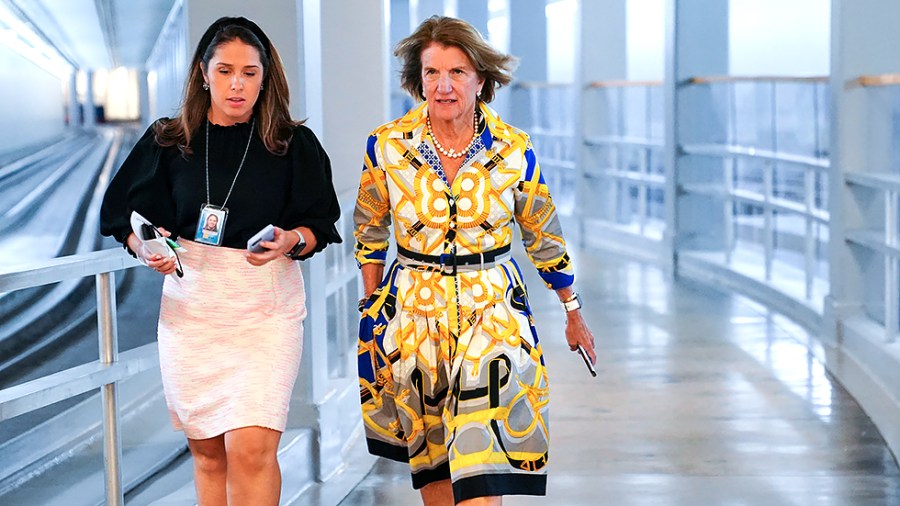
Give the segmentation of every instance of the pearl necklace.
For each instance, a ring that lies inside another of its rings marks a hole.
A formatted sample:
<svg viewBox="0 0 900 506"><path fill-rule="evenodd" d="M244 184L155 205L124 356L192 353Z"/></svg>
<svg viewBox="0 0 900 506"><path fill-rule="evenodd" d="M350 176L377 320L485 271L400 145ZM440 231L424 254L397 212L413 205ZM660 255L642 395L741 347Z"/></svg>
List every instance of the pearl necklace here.
<svg viewBox="0 0 900 506"><path fill-rule="evenodd" d="M426 122L429 136L430 136L435 146L439 151L440 153L449 158L454 159L459 158L467 154L477 139L478 135L479 114L476 112L474 116L473 129L474 130L472 138L466 147L462 150L458 152L451 148L448 150L442 146L436 137L430 121L430 114L426 118Z"/></svg>

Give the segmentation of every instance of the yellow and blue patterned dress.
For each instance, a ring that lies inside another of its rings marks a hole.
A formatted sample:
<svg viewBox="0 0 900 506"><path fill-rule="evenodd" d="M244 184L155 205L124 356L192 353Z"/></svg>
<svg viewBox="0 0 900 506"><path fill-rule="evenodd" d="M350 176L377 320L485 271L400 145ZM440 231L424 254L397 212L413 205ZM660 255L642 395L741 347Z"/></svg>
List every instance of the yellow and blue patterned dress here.
<svg viewBox="0 0 900 506"><path fill-rule="evenodd" d="M377 129L369 136L355 213L356 258L359 263L385 263L392 222L398 254L381 284L365 304L361 321L358 357L362 410L369 450L373 454L409 463L415 489L451 477L456 501L483 496L517 494L544 495L549 441L547 374L520 270L508 252L513 236L513 221L519 224L526 251L548 287L556 289L571 285L574 280L559 220L527 135L501 121L489 107L479 103L482 118L479 134L452 184L448 182L426 130L427 102L398 119Z"/></svg>

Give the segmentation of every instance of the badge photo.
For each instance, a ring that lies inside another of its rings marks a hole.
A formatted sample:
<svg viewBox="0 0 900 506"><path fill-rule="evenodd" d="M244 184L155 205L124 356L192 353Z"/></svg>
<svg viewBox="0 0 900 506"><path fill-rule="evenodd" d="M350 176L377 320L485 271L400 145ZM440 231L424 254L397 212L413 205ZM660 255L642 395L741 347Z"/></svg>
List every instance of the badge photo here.
<svg viewBox="0 0 900 506"><path fill-rule="evenodd" d="M201 243L216 246L220 245L222 241L225 223L227 216L227 209L209 205L202 206L194 241Z"/></svg>

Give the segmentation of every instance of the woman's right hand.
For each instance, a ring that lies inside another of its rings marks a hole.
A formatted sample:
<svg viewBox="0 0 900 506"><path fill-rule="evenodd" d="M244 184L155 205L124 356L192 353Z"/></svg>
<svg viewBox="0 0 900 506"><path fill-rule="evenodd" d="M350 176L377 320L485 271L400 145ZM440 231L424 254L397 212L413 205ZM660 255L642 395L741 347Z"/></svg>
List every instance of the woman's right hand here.
<svg viewBox="0 0 900 506"><path fill-rule="evenodd" d="M127 239L128 247L140 257L139 260L152 269L164 275L173 274L176 269L176 260L174 256L166 258L159 254L146 254L148 253L134 233L131 233ZM160 227L156 227L165 237L169 237L171 233Z"/></svg>

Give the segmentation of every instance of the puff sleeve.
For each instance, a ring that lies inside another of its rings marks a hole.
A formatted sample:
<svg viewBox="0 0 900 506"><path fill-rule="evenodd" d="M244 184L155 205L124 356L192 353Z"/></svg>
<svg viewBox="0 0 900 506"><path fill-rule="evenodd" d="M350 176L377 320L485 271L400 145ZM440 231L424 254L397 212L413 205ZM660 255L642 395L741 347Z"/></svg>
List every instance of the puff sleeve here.
<svg viewBox="0 0 900 506"><path fill-rule="evenodd" d="M288 229L303 226L311 229L316 237L317 244L314 250L298 259L305 259L322 250L329 244L343 242L335 225L340 217L340 206L333 186L330 159L313 132L302 124L295 128L291 144L293 181L288 204L281 221Z"/></svg>
<svg viewBox="0 0 900 506"><path fill-rule="evenodd" d="M109 184L105 192L100 211L100 231L102 235L112 237L124 244L131 231L130 216L132 211L136 210L156 225L164 227L171 231L175 231L175 207L171 189L163 167L160 162L163 149L155 141L152 125L137 142Z"/></svg>

